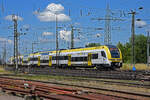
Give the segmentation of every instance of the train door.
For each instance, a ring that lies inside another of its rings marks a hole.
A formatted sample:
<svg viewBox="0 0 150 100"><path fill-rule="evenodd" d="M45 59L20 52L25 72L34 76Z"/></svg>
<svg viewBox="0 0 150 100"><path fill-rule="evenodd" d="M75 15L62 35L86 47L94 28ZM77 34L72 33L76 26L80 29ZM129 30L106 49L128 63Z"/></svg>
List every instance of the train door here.
<svg viewBox="0 0 150 100"><path fill-rule="evenodd" d="M71 66L71 54L68 54L68 66Z"/></svg>
<svg viewBox="0 0 150 100"><path fill-rule="evenodd" d="M23 56L22 58L22 67L23 65Z"/></svg>
<svg viewBox="0 0 150 100"><path fill-rule="evenodd" d="M25 64L30 65L30 57L27 58L27 63Z"/></svg>
<svg viewBox="0 0 150 100"><path fill-rule="evenodd" d="M92 54L90 53L88 53L88 66L91 66L92 65L91 58Z"/></svg>
<svg viewBox="0 0 150 100"><path fill-rule="evenodd" d="M40 56L38 56L38 66L40 66Z"/></svg>
<svg viewBox="0 0 150 100"><path fill-rule="evenodd" d="M107 61L106 55L107 54L103 51L101 51L102 61L105 65L106 63L106 59Z"/></svg>
<svg viewBox="0 0 150 100"><path fill-rule="evenodd" d="M49 67L53 66L52 65L52 56L49 56Z"/></svg>

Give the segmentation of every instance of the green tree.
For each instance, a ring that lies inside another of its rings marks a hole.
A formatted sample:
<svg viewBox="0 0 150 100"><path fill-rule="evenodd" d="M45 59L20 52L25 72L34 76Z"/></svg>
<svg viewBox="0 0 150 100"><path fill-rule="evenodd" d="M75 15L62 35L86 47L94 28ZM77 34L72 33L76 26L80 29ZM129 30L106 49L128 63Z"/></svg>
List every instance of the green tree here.
<svg viewBox="0 0 150 100"><path fill-rule="evenodd" d="M131 46L132 48L131 43L127 42L124 46L124 53L123 51L124 55L124 62L129 63L131 63Z"/></svg>
<svg viewBox="0 0 150 100"><path fill-rule="evenodd" d="M93 47L100 46L100 43L90 43L86 45L84 46L86 47Z"/></svg>
<svg viewBox="0 0 150 100"><path fill-rule="evenodd" d="M147 37L143 35L136 35L135 40L135 62L140 63L146 63L147 55Z"/></svg>
<svg viewBox="0 0 150 100"><path fill-rule="evenodd" d="M130 56L131 54L130 52L131 48L130 50L131 46L129 43L124 44L124 45L120 42L118 42L117 46L121 51L123 59L123 62L128 63L126 62L130 62Z"/></svg>
<svg viewBox="0 0 150 100"><path fill-rule="evenodd" d="M139 35L135 35L135 44L134 42L135 46L135 62L138 63L146 63L147 59L146 61L147 57L147 51L146 53L147 49L147 44L146 46L147 42L147 37L141 34ZM125 44L124 45L119 42L117 45L119 49L120 47L121 53L122 51L123 61L125 63L131 63L132 57L131 52L132 54L131 50L132 52L132 43L131 39L132 41L131 37L129 40L131 40Z"/></svg>

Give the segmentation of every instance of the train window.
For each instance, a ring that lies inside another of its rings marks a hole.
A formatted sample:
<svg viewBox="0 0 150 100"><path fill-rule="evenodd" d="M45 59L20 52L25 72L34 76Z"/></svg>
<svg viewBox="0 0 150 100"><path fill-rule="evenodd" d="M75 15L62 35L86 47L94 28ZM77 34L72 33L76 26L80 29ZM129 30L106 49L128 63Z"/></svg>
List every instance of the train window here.
<svg viewBox="0 0 150 100"><path fill-rule="evenodd" d="M58 60L68 60L68 56L58 56ZM56 60L56 56L54 56L53 55L52 60Z"/></svg>
<svg viewBox="0 0 150 100"><path fill-rule="evenodd" d="M73 57L72 56L71 61L76 61L75 58L77 57Z"/></svg>
<svg viewBox="0 0 150 100"><path fill-rule="evenodd" d="M59 61L60 60L63 58L61 56L57 56Z"/></svg>
<svg viewBox="0 0 150 100"><path fill-rule="evenodd" d="M98 59L98 54L92 54L92 59Z"/></svg>
<svg viewBox="0 0 150 100"><path fill-rule="evenodd" d="M23 63L28 63L28 61L23 61Z"/></svg>
<svg viewBox="0 0 150 100"><path fill-rule="evenodd" d="M68 56L64 56L64 60L68 60Z"/></svg>
<svg viewBox="0 0 150 100"><path fill-rule="evenodd" d="M64 56L58 56L59 61L60 60L64 60Z"/></svg>
<svg viewBox="0 0 150 100"><path fill-rule="evenodd" d="M13 62L15 62L14 58L12 61Z"/></svg>
<svg viewBox="0 0 150 100"><path fill-rule="evenodd" d="M119 50L117 49L115 50L110 50L112 58L119 58L120 56Z"/></svg>
<svg viewBox="0 0 150 100"><path fill-rule="evenodd" d="M33 58L33 61L37 61L39 59L37 58Z"/></svg>
<svg viewBox="0 0 150 100"><path fill-rule="evenodd" d="M104 51L101 51L101 55L104 57L106 57L106 55Z"/></svg>
<svg viewBox="0 0 150 100"><path fill-rule="evenodd" d="M87 57L83 57L83 61L87 61Z"/></svg>
<svg viewBox="0 0 150 100"><path fill-rule="evenodd" d="M114 58L120 58L120 54L118 48L116 46L108 45L109 51L110 49L111 57Z"/></svg>
<svg viewBox="0 0 150 100"><path fill-rule="evenodd" d="M44 63L48 63L50 61L48 60L42 60L39 62Z"/></svg>
<svg viewBox="0 0 150 100"><path fill-rule="evenodd" d="M19 58L19 62L23 61L21 60L23 59Z"/></svg>
<svg viewBox="0 0 150 100"><path fill-rule="evenodd" d="M53 55L52 60L56 60L56 56L54 56Z"/></svg>
<svg viewBox="0 0 150 100"><path fill-rule="evenodd" d="M31 62L33 58L30 58L30 60Z"/></svg>
<svg viewBox="0 0 150 100"><path fill-rule="evenodd" d="M73 57L72 56L71 61L79 62L80 61L87 61L87 57Z"/></svg>
<svg viewBox="0 0 150 100"><path fill-rule="evenodd" d="M38 61L38 58L30 58L30 61Z"/></svg>
<svg viewBox="0 0 150 100"><path fill-rule="evenodd" d="M52 60L57 60L55 59L61 60L62 59L61 56L56 56L58 57L54 56L53 55Z"/></svg>

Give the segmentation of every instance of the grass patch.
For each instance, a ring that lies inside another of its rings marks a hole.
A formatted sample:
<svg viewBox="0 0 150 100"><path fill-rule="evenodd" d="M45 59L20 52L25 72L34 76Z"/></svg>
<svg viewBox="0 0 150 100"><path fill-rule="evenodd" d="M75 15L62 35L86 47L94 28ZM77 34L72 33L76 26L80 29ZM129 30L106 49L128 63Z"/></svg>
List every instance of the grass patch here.
<svg viewBox="0 0 150 100"><path fill-rule="evenodd" d="M11 72L5 70L3 66L0 66L0 74L11 74Z"/></svg>
<svg viewBox="0 0 150 100"><path fill-rule="evenodd" d="M137 70L150 70L150 66L148 67L147 68L147 64L135 64L136 71ZM132 70L133 66L132 64L123 64L123 67L122 65L121 70Z"/></svg>

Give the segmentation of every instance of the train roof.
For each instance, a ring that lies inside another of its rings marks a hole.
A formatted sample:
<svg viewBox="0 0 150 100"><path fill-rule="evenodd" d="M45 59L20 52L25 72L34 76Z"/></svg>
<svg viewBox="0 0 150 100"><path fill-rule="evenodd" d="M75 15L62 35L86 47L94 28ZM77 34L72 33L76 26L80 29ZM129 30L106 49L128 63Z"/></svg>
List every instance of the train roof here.
<svg viewBox="0 0 150 100"><path fill-rule="evenodd" d="M92 47L82 48L77 48L69 49L63 50L65 49L61 50L57 50L60 52L65 52L63 53L68 52L73 52L84 51L91 50L100 49L104 49L108 47L107 45L103 45L103 46ZM39 52L40 54L47 53L56 53L56 51L47 51L43 52ZM112 44L112 46L113 46L113 45Z"/></svg>
<svg viewBox="0 0 150 100"><path fill-rule="evenodd" d="M72 52L85 51L90 50L101 49L112 48L116 48L116 46L112 45L104 45L95 47L79 48L67 49L61 49L57 51L61 52L65 52L63 53L68 52ZM56 51L41 51L43 52L38 52L29 54L21 55L24 57L35 55L48 55L50 53L56 53Z"/></svg>

